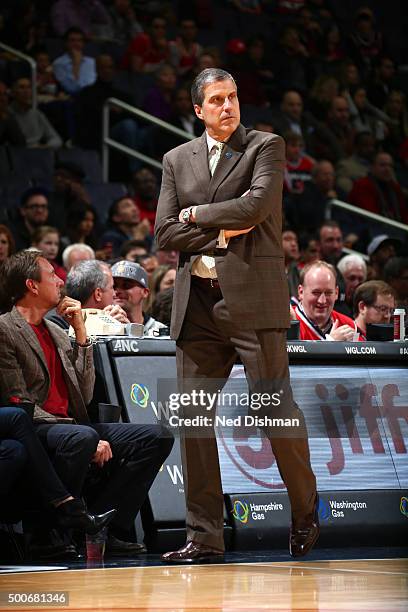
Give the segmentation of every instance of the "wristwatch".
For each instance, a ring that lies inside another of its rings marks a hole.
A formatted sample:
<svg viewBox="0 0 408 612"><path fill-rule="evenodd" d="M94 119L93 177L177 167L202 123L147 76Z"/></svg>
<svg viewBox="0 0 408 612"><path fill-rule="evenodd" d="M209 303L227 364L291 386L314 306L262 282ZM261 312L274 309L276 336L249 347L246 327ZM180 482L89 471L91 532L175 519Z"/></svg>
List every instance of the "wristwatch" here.
<svg viewBox="0 0 408 612"><path fill-rule="evenodd" d="M193 208L193 206L187 207L189 208L184 209L181 216L182 220L183 223L187 224L190 222Z"/></svg>

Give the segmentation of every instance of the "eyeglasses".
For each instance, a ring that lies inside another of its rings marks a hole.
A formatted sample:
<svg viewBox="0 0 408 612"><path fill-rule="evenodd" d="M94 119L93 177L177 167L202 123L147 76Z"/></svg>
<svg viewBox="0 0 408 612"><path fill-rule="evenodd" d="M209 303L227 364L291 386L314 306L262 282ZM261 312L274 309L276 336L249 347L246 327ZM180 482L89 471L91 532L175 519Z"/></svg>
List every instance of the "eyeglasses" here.
<svg viewBox="0 0 408 612"><path fill-rule="evenodd" d="M375 309L378 312L385 315L393 315L394 309L395 308L385 306L383 305L371 305L371 307Z"/></svg>
<svg viewBox="0 0 408 612"><path fill-rule="evenodd" d="M25 209L31 210L35 209L40 210L44 209L48 209L48 204L38 204L35 203L25 206Z"/></svg>

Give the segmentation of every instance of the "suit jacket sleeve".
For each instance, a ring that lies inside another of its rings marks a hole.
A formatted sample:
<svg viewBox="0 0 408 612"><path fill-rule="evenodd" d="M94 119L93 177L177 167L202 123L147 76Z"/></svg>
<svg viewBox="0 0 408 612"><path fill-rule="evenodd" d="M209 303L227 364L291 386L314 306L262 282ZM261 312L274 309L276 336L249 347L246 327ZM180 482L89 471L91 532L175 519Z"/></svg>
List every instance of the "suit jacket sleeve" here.
<svg viewBox="0 0 408 612"><path fill-rule="evenodd" d="M238 197L225 201L197 206L196 215L196 223L199 228L232 229L244 229L261 223L275 210L282 207L283 174L285 159L285 144L281 137L275 135L261 142L256 153L256 157L251 181L250 192L247 196Z"/></svg>
<svg viewBox="0 0 408 612"><path fill-rule="evenodd" d="M181 208L178 202L176 184L173 168L169 160L166 155L163 159L163 167L162 184L157 211L155 229L156 240L159 248L164 249L172 249L187 252L200 253L216 248L216 243L219 231L211 228L200 228L193 224L183 224L178 219Z"/></svg>

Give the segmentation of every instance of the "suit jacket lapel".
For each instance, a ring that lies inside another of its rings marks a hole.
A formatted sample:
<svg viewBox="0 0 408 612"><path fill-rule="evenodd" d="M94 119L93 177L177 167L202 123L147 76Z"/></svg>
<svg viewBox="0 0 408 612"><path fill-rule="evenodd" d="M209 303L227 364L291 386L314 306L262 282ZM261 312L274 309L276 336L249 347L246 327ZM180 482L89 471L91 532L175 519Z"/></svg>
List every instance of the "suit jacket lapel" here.
<svg viewBox="0 0 408 612"><path fill-rule="evenodd" d="M245 138L246 134L245 129L241 124L231 137L229 141L225 144L219 161L211 180L208 193L208 198L209 202L213 201L217 189L226 178L240 160L245 150Z"/></svg>
<svg viewBox="0 0 408 612"><path fill-rule="evenodd" d="M198 190L202 193L206 194L207 193L211 178L208 161L208 150L206 138L206 132L204 131L203 135L193 142L193 151L190 160L198 185Z"/></svg>

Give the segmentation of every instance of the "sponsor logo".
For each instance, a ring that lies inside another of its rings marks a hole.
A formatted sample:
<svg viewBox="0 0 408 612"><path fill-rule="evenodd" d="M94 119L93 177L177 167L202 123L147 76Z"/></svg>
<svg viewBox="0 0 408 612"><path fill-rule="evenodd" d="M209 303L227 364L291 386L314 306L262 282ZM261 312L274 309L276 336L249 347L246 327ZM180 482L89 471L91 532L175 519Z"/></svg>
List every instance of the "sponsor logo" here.
<svg viewBox="0 0 408 612"><path fill-rule="evenodd" d="M307 353L307 350L305 346L303 345L293 345L287 344L287 352L290 353Z"/></svg>
<svg viewBox="0 0 408 612"><path fill-rule="evenodd" d="M345 346L345 350L347 354L359 355L362 354L366 355L367 354L373 354L373 355L377 354L376 349L375 347L367 346L358 347L354 346Z"/></svg>
<svg viewBox="0 0 408 612"><path fill-rule="evenodd" d="M130 395L131 401L141 408L146 408L148 404L149 396L149 391L145 384L135 383L131 385Z"/></svg>
<svg viewBox="0 0 408 612"><path fill-rule="evenodd" d="M234 503L232 513L233 517L237 520L243 524L246 524L248 521L249 512L249 508L248 504L237 499Z"/></svg>
<svg viewBox="0 0 408 612"><path fill-rule="evenodd" d="M112 346L114 352L137 353L139 352L138 340L133 339L120 339L113 341Z"/></svg>
<svg viewBox="0 0 408 612"><path fill-rule="evenodd" d="M406 497L401 497L400 504L400 511L402 515L408 518L408 498Z"/></svg>
<svg viewBox="0 0 408 612"><path fill-rule="evenodd" d="M329 504L321 498L319 498L318 512L319 518L320 520L324 521L329 519L331 515L331 512Z"/></svg>
<svg viewBox="0 0 408 612"><path fill-rule="evenodd" d="M328 521L332 518L340 519L345 518L347 511L351 511L355 512L361 510L367 510L367 502L343 500L331 500L325 501L319 498L319 504L318 508L319 518L324 521Z"/></svg>
<svg viewBox="0 0 408 612"><path fill-rule="evenodd" d="M233 516L243 524L247 524L249 516L254 521L265 520L267 513L277 511L283 511L284 508L282 503L271 502L264 504L247 503L240 500L235 500L232 512Z"/></svg>

